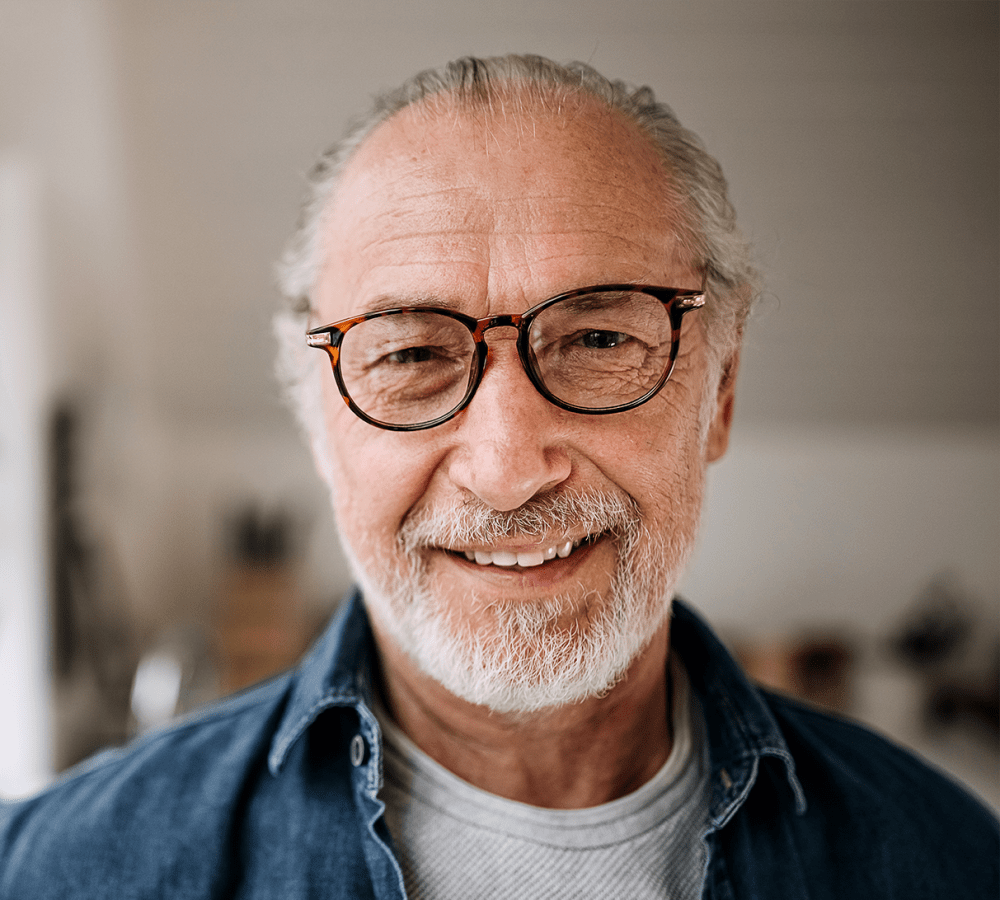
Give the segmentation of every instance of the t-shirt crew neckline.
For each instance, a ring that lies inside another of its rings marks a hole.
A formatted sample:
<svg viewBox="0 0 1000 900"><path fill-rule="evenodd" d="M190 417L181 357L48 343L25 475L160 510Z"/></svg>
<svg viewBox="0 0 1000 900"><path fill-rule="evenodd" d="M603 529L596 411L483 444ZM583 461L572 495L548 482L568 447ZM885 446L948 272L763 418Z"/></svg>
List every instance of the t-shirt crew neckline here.
<svg viewBox="0 0 1000 900"><path fill-rule="evenodd" d="M707 766L704 757L703 723L696 699L691 696L685 670L674 653L671 657L672 749L666 761L651 779L631 793L607 803L580 809L550 809L507 799L482 790L455 775L417 747L390 718L381 702L376 698L375 711L384 734L386 791L397 796L386 798L391 811L400 793L453 819L506 836L565 848L584 849L620 843L641 835L678 813L705 785Z"/></svg>

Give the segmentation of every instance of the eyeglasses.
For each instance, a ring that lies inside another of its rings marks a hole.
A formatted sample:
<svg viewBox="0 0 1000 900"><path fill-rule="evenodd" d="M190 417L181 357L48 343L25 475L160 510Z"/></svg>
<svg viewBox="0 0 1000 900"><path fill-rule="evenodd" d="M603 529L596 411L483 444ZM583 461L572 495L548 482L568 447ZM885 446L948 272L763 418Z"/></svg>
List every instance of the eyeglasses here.
<svg viewBox="0 0 1000 900"><path fill-rule="evenodd" d="M607 414L631 409L651 399L667 381L676 362L683 314L705 305L705 291L627 284L610 284L582 288L548 298L520 315L510 314L477 319L450 309L414 306L375 311L308 331L307 343L328 352L338 387L348 407L363 420L384 429L403 431L426 429L448 421L469 404L485 372L488 355L485 331L498 327L517 327L516 347L522 366L536 389L557 407L582 414Z"/></svg>

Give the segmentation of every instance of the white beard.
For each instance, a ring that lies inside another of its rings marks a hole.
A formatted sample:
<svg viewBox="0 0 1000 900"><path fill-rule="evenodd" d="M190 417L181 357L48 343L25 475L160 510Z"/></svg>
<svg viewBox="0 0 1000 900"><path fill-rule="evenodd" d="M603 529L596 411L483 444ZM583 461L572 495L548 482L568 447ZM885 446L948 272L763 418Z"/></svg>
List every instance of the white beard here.
<svg viewBox="0 0 1000 900"><path fill-rule="evenodd" d="M605 694L618 682L668 619L673 591L691 552L698 514L679 512L670 541L651 534L642 522L635 503L625 495L556 493L532 500L514 512L500 513L474 499L457 508L415 512L404 522L398 544L406 563L406 571L373 573L362 566L350 547L346 547L371 615L380 628L427 674L456 696L499 713L524 714ZM430 589L422 551L429 547L489 544L498 538L562 533L570 525L616 542L618 559L607 596L585 590L530 602L487 601L472 595L457 613L443 610Z"/></svg>

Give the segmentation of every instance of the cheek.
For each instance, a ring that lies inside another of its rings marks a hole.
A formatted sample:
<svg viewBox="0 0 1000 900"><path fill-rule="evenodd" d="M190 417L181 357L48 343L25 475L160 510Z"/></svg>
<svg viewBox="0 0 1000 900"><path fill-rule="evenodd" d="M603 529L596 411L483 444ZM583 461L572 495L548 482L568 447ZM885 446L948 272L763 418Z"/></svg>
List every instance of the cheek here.
<svg viewBox="0 0 1000 900"><path fill-rule="evenodd" d="M357 555L364 557L376 552L383 555L393 543L403 518L421 496L428 477L425 471L432 463L407 439L412 436L379 429L362 421L347 408L334 389L334 396L326 399L326 428L335 516L340 530Z"/></svg>
<svg viewBox="0 0 1000 900"><path fill-rule="evenodd" d="M690 442L683 441L649 454L629 472L630 482L626 489L639 503L644 518L650 526L659 529L668 528L679 519L688 517L700 508L703 479L703 470L693 446L684 446Z"/></svg>
<svg viewBox="0 0 1000 900"><path fill-rule="evenodd" d="M603 456L608 461L606 473L639 503L644 517L651 526L667 527L679 517L695 516L700 508L705 467L700 439L697 377L689 377L685 371L675 383L673 377L658 397L638 410L634 429L622 428L604 444Z"/></svg>

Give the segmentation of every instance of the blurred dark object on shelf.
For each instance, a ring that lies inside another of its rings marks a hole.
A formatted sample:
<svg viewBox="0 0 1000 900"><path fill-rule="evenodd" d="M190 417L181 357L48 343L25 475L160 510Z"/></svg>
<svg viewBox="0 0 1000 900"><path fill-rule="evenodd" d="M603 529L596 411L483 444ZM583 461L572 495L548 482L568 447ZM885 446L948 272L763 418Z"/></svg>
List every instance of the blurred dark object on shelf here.
<svg viewBox="0 0 1000 900"><path fill-rule="evenodd" d="M994 743L1000 734L1000 639L995 612L992 616L963 591L957 577L951 573L940 573L931 579L904 616L888 643L891 653L912 671L920 682L924 697L923 710L927 726L942 725L972 728L983 733Z"/></svg>
<svg viewBox="0 0 1000 900"><path fill-rule="evenodd" d="M221 693L226 694L259 682L295 664L306 648L315 631L296 578L294 526L292 517L283 510L266 511L253 504L248 504L229 517L225 528L229 562L219 597L214 624L214 645Z"/></svg>
<svg viewBox="0 0 1000 900"><path fill-rule="evenodd" d="M123 611L128 608L123 579L110 543L100 538L87 505L85 490L81 490L83 407L64 398L52 407L49 430L49 533L55 748L55 768L63 770L105 747L123 743L129 736L130 696L133 673L138 659L137 642Z"/></svg>
<svg viewBox="0 0 1000 900"><path fill-rule="evenodd" d="M995 646L993 666L988 677L977 681L941 685L933 690L928 700L928 712L933 719L948 724L968 722L991 732L995 738L1000 737L1000 691L996 688L1000 680L1000 644Z"/></svg>
<svg viewBox="0 0 1000 900"><path fill-rule="evenodd" d="M891 639L891 645L899 657L912 668L925 670L944 663L957 652L968 639L973 623L970 615L961 597L957 594L954 579L940 575L930 581L905 617L897 632Z"/></svg>
<svg viewBox="0 0 1000 900"><path fill-rule="evenodd" d="M229 517L227 528L227 546L229 557L237 565L243 567L265 567L286 565L293 555L294 546L293 523L292 517L283 510L265 511L252 504L248 504Z"/></svg>
<svg viewBox="0 0 1000 900"><path fill-rule="evenodd" d="M814 633L763 640L737 640L733 642L733 648L738 660L748 675L763 686L837 712L848 713L852 708L855 652L851 641L843 635Z"/></svg>

